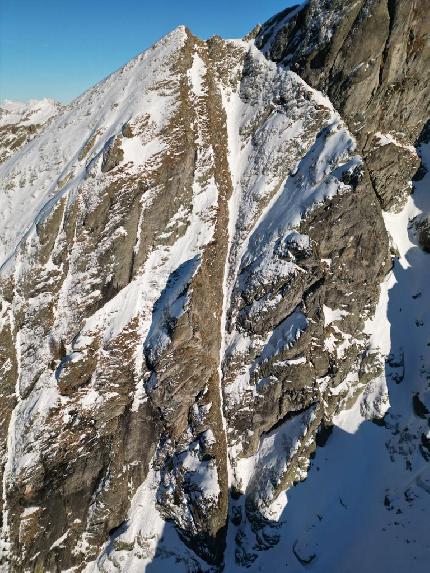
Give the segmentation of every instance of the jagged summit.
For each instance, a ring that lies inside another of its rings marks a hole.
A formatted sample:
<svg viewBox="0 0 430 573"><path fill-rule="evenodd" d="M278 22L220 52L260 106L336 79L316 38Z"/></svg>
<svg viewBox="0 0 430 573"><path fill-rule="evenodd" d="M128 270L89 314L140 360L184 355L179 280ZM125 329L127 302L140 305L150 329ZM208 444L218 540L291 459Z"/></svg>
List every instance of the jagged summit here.
<svg viewBox="0 0 430 573"><path fill-rule="evenodd" d="M397 565L424 573L429 559L422 516L428 511L429 314L424 295L428 279L428 137L428 86L413 78L426 62L428 42L423 22L412 34L422 3L394 1L312 2L281 12L244 40L198 39L182 25L54 115L0 165L0 426L2 534L0 568L5 571L195 572L285 570L299 573L308 565L318 572L339 571L395 573ZM370 49L369 77L381 69L376 90L368 76L350 74L350 66L360 64L359 49ZM391 83L394 57L407 78L395 89ZM388 101L388 89L394 89L397 110ZM372 37L375 26L383 36Z"/></svg>

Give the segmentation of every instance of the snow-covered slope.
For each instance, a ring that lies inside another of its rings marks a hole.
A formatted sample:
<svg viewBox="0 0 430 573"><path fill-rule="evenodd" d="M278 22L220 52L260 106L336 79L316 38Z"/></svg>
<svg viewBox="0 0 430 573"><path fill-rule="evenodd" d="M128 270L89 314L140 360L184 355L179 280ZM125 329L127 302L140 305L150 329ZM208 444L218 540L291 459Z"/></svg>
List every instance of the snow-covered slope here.
<svg viewBox="0 0 430 573"><path fill-rule="evenodd" d="M262 570L371 571L376 559L382 572L396 573L395 563L424 572L427 553L420 516L427 507L428 416L426 271L428 240L428 175L416 184L415 194L406 200L403 188L393 210L382 212L375 171L370 172L352 133L331 101L291 70L270 60L270 52L253 39L226 41L216 37L204 43L181 26L52 117L38 133L0 166L0 416L2 533L0 567L5 571L77 571L96 572ZM397 154L416 157L413 142L388 131L379 141L379 160L394 145ZM298 9L269 23L267 35L279 34L302 12ZM380 565L382 542L392 546L392 559ZM408 548L402 552L395 528L402 528ZM369 548L361 570L356 565L364 546ZM10 105L9 118L27 113ZM428 147L423 143L419 152L427 163Z"/></svg>
<svg viewBox="0 0 430 573"><path fill-rule="evenodd" d="M28 102L21 102L6 100L0 103L0 163L4 161L14 153L26 143L30 141L41 128L45 124L53 117L58 114L62 107L59 103L49 99L31 100Z"/></svg>
<svg viewBox="0 0 430 573"><path fill-rule="evenodd" d="M51 99L46 98L41 100L31 100L27 102L21 102L10 100L4 100L0 105L0 126L20 124L24 126L35 125L41 125L47 122L52 116L56 115L61 107L61 104Z"/></svg>

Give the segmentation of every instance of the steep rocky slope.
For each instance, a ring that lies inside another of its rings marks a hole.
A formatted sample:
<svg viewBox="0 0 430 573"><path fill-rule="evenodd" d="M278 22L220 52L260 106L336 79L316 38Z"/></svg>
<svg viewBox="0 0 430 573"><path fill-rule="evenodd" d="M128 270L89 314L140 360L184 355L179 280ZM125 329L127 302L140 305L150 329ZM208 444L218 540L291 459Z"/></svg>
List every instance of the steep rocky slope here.
<svg viewBox="0 0 430 573"><path fill-rule="evenodd" d="M310 0L304 6L281 13L263 26L256 39L256 44L271 59L289 67L298 73L311 85L327 94L354 134L368 167L376 192L384 209L400 209L410 188L409 183L419 164L418 158L409 144L416 141L430 112L428 89L430 77L430 49L428 39L430 24L430 2L426 0L326 0Z"/></svg>
<svg viewBox="0 0 430 573"><path fill-rule="evenodd" d="M200 40L182 26L63 109L0 167L0 314L2 527L1 568L5 571L231 571L244 568L301 571L308 566L318 571L372 571L377 558L381 571L396 571L388 559L386 570L380 564L377 544L360 570L353 560L376 531L385 530L395 511L408 539L419 546L419 552L400 550L397 563L424 571L429 555L419 516L428 509L429 411L426 287L429 243L428 162L428 81L429 33L427 1L310 2L279 14L244 41ZM373 462L373 488L358 490L362 456ZM345 529L340 552L317 523ZM380 540L398 548L394 533ZM413 196L411 181L421 163Z"/></svg>

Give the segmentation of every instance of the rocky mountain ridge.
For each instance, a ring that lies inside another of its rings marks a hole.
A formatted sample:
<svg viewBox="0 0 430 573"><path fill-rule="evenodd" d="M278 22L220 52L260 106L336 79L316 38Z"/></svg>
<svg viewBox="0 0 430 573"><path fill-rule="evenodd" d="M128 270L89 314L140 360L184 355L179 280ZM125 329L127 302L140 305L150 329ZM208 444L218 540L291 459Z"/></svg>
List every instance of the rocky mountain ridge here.
<svg viewBox="0 0 430 573"><path fill-rule="evenodd" d="M338 465L317 460L363 439L378 466L366 526L375 538L393 508L413 517L401 521L407 539L419 544L418 566L424 568L428 554L418 517L428 506L429 337L425 296L428 226L428 74L429 38L427 0L335 2L313 0L279 14L245 40L199 39L182 26L57 113L39 133L0 166L0 259L1 313L0 317L2 525L1 568L6 571L208 571L271 568L282 548L289 570L345 571L344 556L353 555L365 535L346 539L342 556L333 554L332 543L319 530L318 521L335 525L345 518L332 510L334 498L344 512L349 507L324 478L326 507L312 493L317 461L324 475ZM391 311L392 302L407 309L414 321L401 334L399 310ZM352 532L361 519L357 509L350 509L344 532ZM415 292L406 291L401 273L411 268ZM415 556L404 548L397 563L411 563ZM397 467L392 479L386 472L384 456ZM373 571L375 548L363 570ZM299 496L298 517L288 516ZM402 494L409 509L399 506Z"/></svg>
<svg viewBox="0 0 430 573"><path fill-rule="evenodd" d="M0 163L4 161L27 142L40 130L42 126L59 112L62 106L57 102L46 98L42 100L31 100L27 102L21 102L6 100L0 104Z"/></svg>

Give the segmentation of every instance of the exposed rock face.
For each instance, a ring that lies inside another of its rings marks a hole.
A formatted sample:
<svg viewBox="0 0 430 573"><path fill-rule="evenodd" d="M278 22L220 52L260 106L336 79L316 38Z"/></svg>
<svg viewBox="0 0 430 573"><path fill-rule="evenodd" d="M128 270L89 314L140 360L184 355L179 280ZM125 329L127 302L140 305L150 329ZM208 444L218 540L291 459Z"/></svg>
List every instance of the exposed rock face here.
<svg viewBox="0 0 430 573"><path fill-rule="evenodd" d="M419 244L425 252L430 253L430 222L428 217L417 221L416 228L417 226Z"/></svg>
<svg viewBox="0 0 430 573"><path fill-rule="evenodd" d="M428 0L361 0L331 1L311 0L306 5L291 12L286 16L282 14L264 26L257 39L257 44L275 61L283 61L297 71L310 84L325 92L356 133L360 132L359 140L364 148L369 133L399 131L412 140L417 138L430 112L427 89L430 71L430 50L428 42L430 7Z"/></svg>
<svg viewBox="0 0 430 573"><path fill-rule="evenodd" d="M389 211L399 212L405 204L406 200L412 189L412 179L416 173L420 164L418 157L416 154L414 147L403 145L392 137L383 136L379 133L376 137L376 143L372 145L371 149L366 157L366 162L375 192L380 200L382 208Z"/></svg>
<svg viewBox="0 0 430 573"><path fill-rule="evenodd" d="M406 188L413 172L419 167L419 161L413 148L408 157L402 149L403 160L395 162L393 146L385 146L381 149L378 142L379 136L388 134L395 145L402 145L397 139L415 143L430 113L428 86L430 78L430 48L428 40L430 25L430 2L426 0L360 0L332 1L310 0L306 5L279 15L265 25L256 39L256 44L273 60L285 64L298 73L311 85L327 94L356 137L370 171L375 172L389 168L390 179L396 180L396 191ZM380 194L383 208L397 207L405 202L398 198L393 202L383 189Z"/></svg>
<svg viewBox="0 0 430 573"><path fill-rule="evenodd" d="M428 21L423 2L312 2L277 16L262 27L255 41L199 40L181 26L67 107L0 168L0 262L1 312L0 317L2 526L1 565L5 571L138 571L158 558L193 571L220 570L227 554L246 567L280 539L273 524L278 496L305 477L316 444L324 444L337 418L359 398L363 417L383 419L388 403L382 382L384 363L369 327L379 300L380 285L390 268L389 239L381 208L397 214L408 200L411 179L421 162L413 146L428 117ZM296 542L293 553L302 565L314 560L314 553ZM233 531L234 550L225 550ZM367 71L351 72L362 62Z"/></svg>

